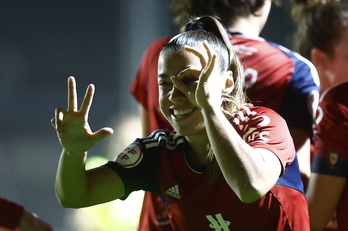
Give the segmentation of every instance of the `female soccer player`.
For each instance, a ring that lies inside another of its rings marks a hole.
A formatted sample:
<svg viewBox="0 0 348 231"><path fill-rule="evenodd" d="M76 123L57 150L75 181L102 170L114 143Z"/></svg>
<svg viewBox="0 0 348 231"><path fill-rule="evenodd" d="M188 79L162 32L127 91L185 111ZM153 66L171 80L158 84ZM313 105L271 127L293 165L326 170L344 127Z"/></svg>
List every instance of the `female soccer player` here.
<svg viewBox="0 0 348 231"><path fill-rule="evenodd" d="M104 128L94 133L90 129L87 119L94 92L94 85L89 85L80 109L78 109L75 79L71 76L68 81L69 94L67 110L57 108L55 117L52 121L63 149L57 172L56 189L57 196L61 204L66 207L77 208L103 203L116 199L125 199L132 191L143 190L154 192L161 196L167 205L168 215L174 230L272 230L279 231L288 230L309 231L307 203L300 185L302 185L293 142L286 124L283 118L270 109L247 104L243 90L243 78L239 61L228 38L227 32L220 22L213 17L205 16L194 20L186 25L184 32L172 38L160 53L158 68L159 100L162 113L176 131L156 130L145 138L137 139L111 161L101 167L86 171L84 166L88 150L100 140L113 132L110 128ZM292 176L291 180L277 181L285 173Z"/></svg>

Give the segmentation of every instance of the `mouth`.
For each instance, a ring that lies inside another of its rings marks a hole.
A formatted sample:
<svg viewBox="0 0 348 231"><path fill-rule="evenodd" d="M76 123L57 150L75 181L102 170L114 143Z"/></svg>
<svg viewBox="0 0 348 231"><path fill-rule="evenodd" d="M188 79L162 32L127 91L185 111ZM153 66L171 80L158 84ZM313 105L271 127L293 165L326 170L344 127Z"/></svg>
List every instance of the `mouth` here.
<svg viewBox="0 0 348 231"><path fill-rule="evenodd" d="M180 118L182 118L192 113L195 109L196 108L189 108L185 109L182 109L178 110L174 109L172 112L172 116L177 119Z"/></svg>

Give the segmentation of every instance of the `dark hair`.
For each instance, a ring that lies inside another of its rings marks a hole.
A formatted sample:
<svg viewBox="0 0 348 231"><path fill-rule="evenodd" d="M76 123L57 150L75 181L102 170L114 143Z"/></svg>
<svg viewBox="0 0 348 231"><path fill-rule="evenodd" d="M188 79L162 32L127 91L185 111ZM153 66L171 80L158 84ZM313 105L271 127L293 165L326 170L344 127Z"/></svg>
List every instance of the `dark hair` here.
<svg viewBox="0 0 348 231"><path fill-rule="evenodd" d="M333 1L326 3L319 3L303 8L302 12L299 13L297 19L299 24L298 27L297 34L294 41L295 50L308 59L310 59L312 48L317 48L333 56L333 46L343 37L344 33L348 33L348 4L344 2L339 2Z"/></svg>
<svg viewBox="0 0 348 231"><path fill-rule="evenodd" d="M224 25L230 24L234 24L237 18L241 17L245 17L251 14L256 15L258 10L262 8L265 0L173 0L169 11L169 15L173 18L175 23L180 26L187 21L189 17L208 15L216 16L220 18ZM274 4L279 4L279 0L272 0Z"/></svg>
<svg viewBox="0 0 348 231"><path fill-rule="evenodd" d="M164 50L168 49L175 50L182 50L184 47L186 45L197 48L202 48L205 40L209 43L215 53L220 55L217 56L219 61L220 67L220 72L225 71L229 69L230 63L230 56L229 51L225 44L223 43L222 39L215 35L217 34L217 29L215 25L211 25L212 21L211 20L207 22L206 18L199 18L201 19L196 19L187 24L184 29L184 32L172 38L168 43L163 49Z"/></svg>

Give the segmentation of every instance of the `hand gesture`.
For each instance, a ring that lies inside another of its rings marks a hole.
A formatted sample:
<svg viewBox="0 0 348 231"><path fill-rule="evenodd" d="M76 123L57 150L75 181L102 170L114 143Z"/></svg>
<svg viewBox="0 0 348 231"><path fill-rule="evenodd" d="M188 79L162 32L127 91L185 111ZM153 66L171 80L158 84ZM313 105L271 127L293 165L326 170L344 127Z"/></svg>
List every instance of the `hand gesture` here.
<svg viewBox="0 0 348 231"><path fill-rule="evenodd" d="M76 83L74 77L69 77L68 82L68 109L57 108L55 112L55 117L51 121L51 122L57 133L58 138L61 144L64 149L68 154L72 155L73 153L80 154L84 153L91 148L102 139L114 132L111 128L103 128L94 133L92 132L88 123L88 115L92 102L94 94L95 88L93 84L90 84L87 89L80 110L78 110L77 100Z"/></svg>
<svg viewBox="0 0 348 231"><path fill-rule="evenodd" d="M203 45L206 52L189 46L185 46L185 51L191 52L199 58L202 64L202 70L196 70L186 69L184 70L176 76L172 77L172 80L176 88L185 93L190 102L194 105L200 108L204 108L208 105L213 105L217 104L219 107L221 104L221 93L223 88L221 74L218 66L216 63L216 56L213 52L208 42L204 41ZM199 72L195 74L199 76L197 84L185 84L185 81L183 81L184 72Z"/></svg>

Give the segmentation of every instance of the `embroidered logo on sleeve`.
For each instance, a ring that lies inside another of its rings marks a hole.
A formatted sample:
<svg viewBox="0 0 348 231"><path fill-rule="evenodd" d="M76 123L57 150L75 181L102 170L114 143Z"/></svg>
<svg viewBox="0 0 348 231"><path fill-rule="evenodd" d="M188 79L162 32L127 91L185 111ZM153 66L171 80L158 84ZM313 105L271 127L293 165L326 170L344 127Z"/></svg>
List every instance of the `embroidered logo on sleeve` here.
<svg viewBox="0 0 348 231"><path fill-rule="evenodd" d="M138 143L132 143L119 154L116 159L116 163L126 168L131 168L136 166L139 164L143 157L143 153Z"/></svg>

